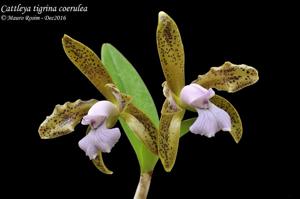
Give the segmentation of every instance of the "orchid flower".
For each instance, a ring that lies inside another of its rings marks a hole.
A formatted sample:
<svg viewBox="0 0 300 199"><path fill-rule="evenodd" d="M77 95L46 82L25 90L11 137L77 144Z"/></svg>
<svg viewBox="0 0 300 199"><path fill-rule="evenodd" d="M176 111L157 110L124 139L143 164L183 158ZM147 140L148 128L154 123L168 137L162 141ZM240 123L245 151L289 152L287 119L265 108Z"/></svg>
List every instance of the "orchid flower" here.
<svg viewBox="0 0 300 199"><path fill-rule="evenodd" d="M107 168L102 157L102 153L109 153L119 140L122 132L126 134L135 152L140 165L140 178L134 199L146 199L151 181L151 177L156 163L160 159L166 171L171 171L176 159L180 137L189 131L195 134L199 134L208 137L212 137L219 131L229 131L237 144L242 137L242 124L238 113L232 104L222 97L216 95L213 89L231 92L235 92L258 81L258 71L252 67L245 65L237 65L226 61L221 67L213 67L205 74L200 76L189 85L185 85L184 68L184 50L179 31L175 22L165 12L160 12L157 31L157 44L159 56L163 71L166 80L163 84L163 93L166 98L161 111L161 115L159 119L153 99L143 81L136 71L123 55L109 44L103 44L101 52L101 60L90 48L70 37L65 34L62 40L64 51L73 64L82 72L106 99L100 101L93 99L86 101L79 100L56 106L52 114L46 118L39 128L39 134L42 139L49 139L59 137L71 133L78 124L87 125L87 134L77 143L80 147L99 170L107 175L113 172ZM182 121L186 110L198 113L198 117ZM114 127L118 120L123 128Z"/></svg>
<svg viewBox="0 0 300 199"><path fill-rule="evenodd" d="M74 131L75 126L80 123L89 126L87 135L79 141L78 145L101 172L112 175L112 171L107 168L102 159L102 153L109 153L121 136L121 132L119 128L112 128L120 118L122 125L126 125L127 131L135 135L128 135L131 142L135 142L136 145L144 145L151 154L149 157L154 156L154 166L156 162L157 146L156 140L157 134L157 128L149 117L141 110L137 107L133 97L121 92L116 86L114 80L118 83L118 79L114 79L108 71L113 69L104 65L99 58L90 48L68 36L65 34L62 40L64 50L68 57L73 63L91 82L107 100L98 101L94 99L86 101L78 100L72 103L68 102L63 105L57 105L51 115L47 117L45 121L39 127L39 134L42 139L47 139L54 138L68 134ZM140 161L142 172L149 172L143 162ZM132 146L136 148L140 146ZM111 48L106 46L106 49Z"/></svg>
<svg viewBox="0 0 300 199"><path fill-rule="evenodd" d="M158 140L158 153L165 170L169 172L173 168L176 158L178 149L182 120L186 110L197 111L198 117L189 128L191 133L203 135L209 137L213 137L218 131L229 131L237 144L240 140L242 135L242 124L238 113L232 104L222 97L215 94L214 89L230 92L235 92L258 81L258 71L254 68L243 64L237 65L226 61L221 67L212 67L209 72L203 75L199 75L197 80L190 84L185 86L184 67L184 50L179 30L173 19L164 12L160 12L158 17L157 38L157 46L160 60L164 75L166 80L163 84L163 93L166 98L162 108L160 122Z"/></svg>

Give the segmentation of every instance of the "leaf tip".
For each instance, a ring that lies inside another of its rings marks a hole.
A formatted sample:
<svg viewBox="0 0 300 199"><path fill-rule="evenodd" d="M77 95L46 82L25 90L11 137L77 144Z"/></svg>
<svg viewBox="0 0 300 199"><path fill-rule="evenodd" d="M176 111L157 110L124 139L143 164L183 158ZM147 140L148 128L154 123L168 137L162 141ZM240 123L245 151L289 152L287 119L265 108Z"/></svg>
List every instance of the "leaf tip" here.
<svg viewBox="0 0 300 199"><path fill-rule="evenodd" d="M102 48L103 48L111 46L111 44L109 43L104 43L102 44Z"/></svg>
<svg viewBox="0 0 300 199"><path fill-rule="evenodd" d="M101 55L103 60L103 53L107 53L112 51L111 50L115 49L113 45L109 43L103 43L101 47Z"/></svg>

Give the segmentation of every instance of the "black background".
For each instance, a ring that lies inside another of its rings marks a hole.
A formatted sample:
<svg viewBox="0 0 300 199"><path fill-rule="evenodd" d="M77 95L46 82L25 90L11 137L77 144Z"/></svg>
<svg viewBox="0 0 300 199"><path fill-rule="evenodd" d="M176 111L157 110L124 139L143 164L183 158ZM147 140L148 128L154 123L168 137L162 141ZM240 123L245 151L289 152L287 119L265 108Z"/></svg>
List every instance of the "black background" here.
<svg viewBox="0 0 300 199"><path fill-rule="evenodd" d="M297 55L296 22L297 14L293 5L244 3L199 3L195 1L128 2L124 3L102 1L97 4L81 1L83 5L88 6L88 13L67 14L67 21L13 22L1 21L1 85L4 115L1 146L4 187L15 188L10 194L20 193L26 196L77 196L105 198L132 198L139 178L139 166L125 134L110 154L104 156L106 164L115 172L111 177L99 172L77 146L78 141L84 136L85 128L78 126L73 134L52 140L40 140L37 130L39 125L52 111L55 105L78 99L104 99L89 82L72 64L65 55L61 45L61 38L65 33L82 42L100 54L101 44L106 42L111 43L127 57L143 78L151 93L159 110L164 99L161 84L164 80L157 53L155 37L158 11L162 10L168 13L176 22L180 30L185 49L186 59L186 83L196 79L197 75L207 72L211 66L218 66L227 61L239 64L244 63L255 67L259 70L260 79L258 83L235 94L218 93L228 99L238 109L244 125L244 136L237 146L228 133L219 133L212 139L189 134L181 139L177 162L171 173L164 172L160 162L156 166L148 198L228 198L269 197L296 198L296 186L299 175L296 162L299 157L296 134L297 116L296 91L292 87L297 85L297 67L298 63L294 61ZM54 3L39 2L40 5L79 5L73 1ZM22 5L34 5L38 3L24 3ZM18 5L9 1L8 5Z"/></svg>

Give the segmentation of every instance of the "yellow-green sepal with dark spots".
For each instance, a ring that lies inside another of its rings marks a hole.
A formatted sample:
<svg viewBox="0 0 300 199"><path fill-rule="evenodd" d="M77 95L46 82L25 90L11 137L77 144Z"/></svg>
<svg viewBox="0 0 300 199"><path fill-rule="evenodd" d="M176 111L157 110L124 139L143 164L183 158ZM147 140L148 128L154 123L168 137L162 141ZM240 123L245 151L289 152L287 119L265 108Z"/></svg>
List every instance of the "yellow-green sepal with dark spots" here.
<svg viewBox="0 0 300 199"><path fill-rule="evenodd" d="M243 128L241 119L238 112L237 111L231 103L224 98L218 95L215 95L214 97L209 100L217 106L221 108L228 113L231 119L231 125L232 125L230 133L232 136L235 142L238 143L241 139L243 132Z"/></svg>
<svg viewBox="0 0 300 199"><path fill-rule="evenodd" d="M113 174L113 172L107 168L105 164L104 163L102 155L102 152L100 151L98 151L98 154L95 159L92 160L93 163L98 170L105 174Z"/></svg>
<svg viewBox="0 0 300 199"><path fill-rule="evenodd" d="M98 101L94 99L92 99L87 101L78 100L74 102L66 102L65 104L61 105L56 105L56 106L53 112L49 117L48 115L44 121L43 121L38 130L39 134L42 139L49 139L59 137L70 133L74 131L75 126L80 122L83 116L87 114L88 111L91 107L93 105Z"/></svg>
<svg viewBox="0 0 300 199"><path fill-rule="evenodd" d="M179 107L174 108L169 102L168 100L165 100L161 113L161 114L158 137L158 152L159 156L164 168L167 172L170 172L174 165L176 160L178 148L179 146L179 142L181 127L181 122L184 115L185 111Z"/></svg>
<svg viewBox="0 0 300 199"><path fill-rule="evenodd" d="M125 120L126 123L131 130L143 143L147 148L149 150L154 154L156 155L158 154L157 143L158 130L148 116L132 104L128 104L128 105L125 110L120 114L121 118Z"/></svg>
<svg viewBox="0 0 300 199"><path fill-rule="evenodd" d="M73 64L87 77L90 81L101 93L107 99L113 102L115 100L111 92L109 92L105 85L113 82L112 78L106 70L102 63L100 59L91 49L80 42L72 38L65 34L62 39L63 48L66 54Z"/></svg>
<svg viewBox="0 0 300 199"><path fill-rule="evenodd" d="M175 95L179 96L181 89L185 86L184 67L184 49L181 38L180 33L176 24L170 16L165 13L161 11L159 13L157 31L156 35L157 41L157 47L160 60L163 72L168 85L171 90Z"/></svg>
<svg viewBox="0 0 300 199"><path fill-rule="evenodd" d="M225 62L222 66L218 67L212 67L207 73L203 75L199 75L197 80L196 80L192 83L196 83L208 89L209 88L215 88L218 90L230 92L235 92L240 90L255 83L259 80L258 71L253 67L244 64L238 65L234 64L230 62Z"/></svg>

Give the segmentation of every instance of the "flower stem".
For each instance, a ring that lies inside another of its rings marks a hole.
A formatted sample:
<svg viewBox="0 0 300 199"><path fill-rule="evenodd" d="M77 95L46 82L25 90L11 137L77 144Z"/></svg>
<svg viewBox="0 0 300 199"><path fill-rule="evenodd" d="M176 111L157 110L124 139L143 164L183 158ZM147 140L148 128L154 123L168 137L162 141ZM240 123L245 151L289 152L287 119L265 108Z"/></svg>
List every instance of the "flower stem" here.
<svg viewBox="0 0 300 199"><path fill-rule="evenodd" d="M152 173L152 171L149 172L141 173L139 183L136 190L134 197L134 199L146 199L148 194L149 189L151 181Z"/></svg>

